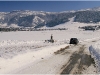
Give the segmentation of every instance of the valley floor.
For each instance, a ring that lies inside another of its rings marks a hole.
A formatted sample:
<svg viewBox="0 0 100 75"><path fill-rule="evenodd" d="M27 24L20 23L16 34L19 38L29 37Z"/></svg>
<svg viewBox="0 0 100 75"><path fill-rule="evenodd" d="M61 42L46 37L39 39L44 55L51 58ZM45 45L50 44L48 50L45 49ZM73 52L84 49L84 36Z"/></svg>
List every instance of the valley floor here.
<svg viewBox="0 0 100 75"><path fill-rule="evenodd" d="M84 26L88 24L69 23L64 24L61 26L66 26L67 29L68 27L68 30L64 30L60 31L61 30L43 31L28 31L4 32L0 32L0 74L97 74L97 72L94 61L93 60L90 55L89 48L89 46L93 45L98 41L100 40L100 30L96 31L84 31L77 28L80 26ZM74 37L78 38L78 39L80 43L77 45L69 45L69 41L71 37L75 38ZM52 33L53 35L53 39L56 41L53 43L49 43L45 42L45 40L49 40Z"/></svg>

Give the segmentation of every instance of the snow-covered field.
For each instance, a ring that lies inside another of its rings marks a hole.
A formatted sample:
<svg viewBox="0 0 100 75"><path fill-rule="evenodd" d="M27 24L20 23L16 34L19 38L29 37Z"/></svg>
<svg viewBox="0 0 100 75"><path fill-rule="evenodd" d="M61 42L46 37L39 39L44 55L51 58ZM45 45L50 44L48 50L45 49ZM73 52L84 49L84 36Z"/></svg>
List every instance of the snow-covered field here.
<svg viewBox="0 0 100 75"><path fill-rule="evenodd" d="M46 62L41 65L40 62L38 65L38 62L39 62L44 59L50 59L51 55L52 57L56 51L67 46L69 46L69 42L70 38L75 37L79 39L80 43L86 43L87 41L88 46L93 45L94 45L94 43L90 43L90 41L96 41L100 40L100 30L94 31L84 31L78 28L80 25L80 27L90 25L97 25L95 24L88 24L73 22L71 22L72 20L68 23L65 23L57 26L54 28L68 28L68 30L56 30L48 31L50 30L44 31L25 31L7 32L0 32L0 74L5 74L22 73L26 73L30 74L34 72L36 74L37 73L50 74L54 74L58 73L57 70L59 70L61 66L61 64L64 64L66 60L64 62L64 59L69 59L72 53L68 55L66 56L68 57L61 57L61 59L59 55L59 58L56 62L53 62L53 60L58 58L58 57L52 58L50 62L49 60L49 63L46 63ZM55 43L49 43L45 42L45 40L49 40L51 35L52 34L53 34L53 38L55 41ZM45 68L45 65L50 64L52 61L52 64ZM32 63L33 64L37 66L31 68L31 67ZM27 67L32 69L30 71L30 73L27 69ZM38 70L37 65L41 70ZM45 26L44 28L46 28ZM72 50L71 52L73 52ZM87 73L86 71L85 73ZM53 64L54 63L56 64ZM34 71L33 70L34 68Z"/></svg>

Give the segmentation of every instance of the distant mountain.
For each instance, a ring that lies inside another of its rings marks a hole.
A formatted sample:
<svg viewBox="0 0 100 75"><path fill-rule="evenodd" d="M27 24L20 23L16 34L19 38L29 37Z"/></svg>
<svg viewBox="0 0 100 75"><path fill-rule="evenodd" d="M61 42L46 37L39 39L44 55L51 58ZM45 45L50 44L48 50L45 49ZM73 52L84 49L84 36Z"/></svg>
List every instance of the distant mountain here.
<svg viewBox="0 0 100 75"><path fill-rule="evenodd" d="M96 7L94 8L88 9L84 9L76 11L71 11L55 12L51 12L37 11L21 10L16 10L9 12L0 12L0 27L30 27L39 28L43 26L52 27L66 22L70 21L69 18L75 17L74 20L74 22L87 23L95 23L100 22L100 7Z"/></svg>

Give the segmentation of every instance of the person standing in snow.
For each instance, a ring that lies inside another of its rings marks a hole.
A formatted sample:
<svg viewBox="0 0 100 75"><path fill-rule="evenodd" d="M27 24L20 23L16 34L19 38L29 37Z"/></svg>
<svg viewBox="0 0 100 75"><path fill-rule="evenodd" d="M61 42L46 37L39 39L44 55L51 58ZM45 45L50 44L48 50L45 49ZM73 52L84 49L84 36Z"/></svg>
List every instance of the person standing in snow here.
<svg viewBox="0 0 100 75"><path fill-rule="evenodd" d="M51 37L50 41L53 43L54 43L53 36L51 33Z"/></svg>
<svg viewBox="0 0 100 75"><path fill-rule="evenodd" d="M51 33L51 40L53 40L53 35Z"/></svg>

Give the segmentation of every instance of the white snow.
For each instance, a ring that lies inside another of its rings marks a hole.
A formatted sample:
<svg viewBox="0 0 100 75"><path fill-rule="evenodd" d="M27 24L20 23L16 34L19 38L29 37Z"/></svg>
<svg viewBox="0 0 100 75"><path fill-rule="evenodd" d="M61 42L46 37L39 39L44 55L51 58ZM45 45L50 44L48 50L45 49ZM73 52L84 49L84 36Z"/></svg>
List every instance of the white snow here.
<svg viewBox="0 0 100 75"><path fill-rule="evenodd" d="M72 11L63 11L59 13L75 13L77 11L73 10L70 10Z"/></svg>
<svg viewBox="0 0 100 75"><path fill-rule="evenodd" d="M20 27L16 24L12 24L8 27L12 27L17 28Z"/></svg>
<svg viewBox="0 0 100 75"><path fill-rule="evenodd" d="M38 22L42 22L40 23L44 22L44 20L37 16L35 16L35 18L33 20L33 25L34 23L37 24Z"/></svg>
<svg viewBox="0 0 100 75"><path fill-rule="evenodd" d="M91 55L91 56L95 61L96 67L99 74L100 72L100 39L99 41L89 47L89 48Z"/></svg>
<svg viewBox="0 0 100 75"><path fill-rule="evenodd" d="M0 27L6 27L7 25L7 23L3 23L5 24L0 24Z"/></svg>
<svg viewBox="0 0 100 75"><path fill-rule="evenodd" d="M48 14L53 14L57 12L50 12L40 11L36 11L24 10L26 11L22 12L22 14L29 15L38 15L38 14L46 16L44 15Z"/></svg>
<svg viewBox="0 0 100 75"><path fill-rule="evenodd" d="M42 49L42 48L38 50L40 51L36 51L30 52L30 51L26 53L19 55L18 55L15 57L11 59L5 59L1 58L0 61L1 59L0 66L1 64L0 69L1 67L0 73L11 73L9 72L13 73L12 72L14 73L15 70L15 72L20 69L21 69L27 65L31 63L34 63L40 60L42 59L40 58L46 58L50 57L53 53L55 51L60 48L64 47L66 45L60 45L62 46L57 46L53 47L55 46L52 47L50 46L46 48Z"/></svg>
<svg viewBox="0 0 100 75"><path fill-rule="evenodd" d="M100 30L96 31L84 31L78 28L80 25L80 27L90 25L97 25L95 24L87 24L83 23L73 22L74 17L69 19L71 20L70 21L66 23L55 26L54 28L68 28L68 30L59 30L37 31L25 31L7 32L0 32L0 72L1 74L22 73L23 70L25 72L23 73L28 73L30 69L31 74L32 72L36 73L38 72L38 68L35 68L39 66L42 70L41 72L39 69L39 73L52 74L56 74L59 69L61 68L61 64L64 64L66 60L63 59L70 59L68 58L72 55L70 54L65 57L61 56L57 56L52 58L49 58L54 55L52 54L61 48L63 48L69 45L68 43L69 43L70 38L75 37L79 39L80 43L84 43L86 42L89 44L86 46L94 45L89 41L95 41L99 40L100 36ZM55 43L49 43L45 42L45 40L49 40L51 35L52 34L53 34L53 38L55 41ZM48 61L40 61L43 59L51 59ZM57 60L57 62L53 61L56 59L58 59ZM52 65L47 65L50 64L51 63L52 61ZM47 68L45 68L45 66L46 64L47 66ZM39 64L42 62L43 65ZM88 68L90 68L89 71L92 67L92 66ZM99 47L97 44L95 45ZM70 51L73 52L73 51L74 50ZM27 69L30 68L29 70ZM83 72L86 73L88 72ZM34 72L33 70L34 68ZM49 63L46 63L47 62Z"/></svg>

